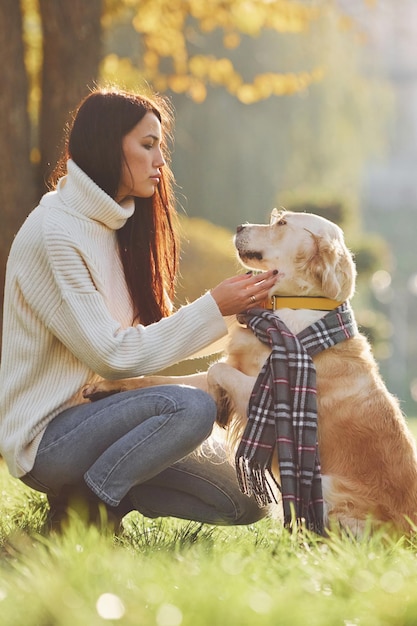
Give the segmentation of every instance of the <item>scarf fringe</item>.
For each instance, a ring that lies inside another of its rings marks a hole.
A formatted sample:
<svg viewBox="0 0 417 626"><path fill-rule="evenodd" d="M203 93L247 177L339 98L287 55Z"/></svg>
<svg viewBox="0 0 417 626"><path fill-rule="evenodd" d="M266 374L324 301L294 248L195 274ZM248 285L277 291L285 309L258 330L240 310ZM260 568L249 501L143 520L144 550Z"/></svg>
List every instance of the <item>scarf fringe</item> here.
<svg viewBox="0 0 417 626"><path fill-rule="evenodd" d="M269 467L263 468L258 464L251 463L251 461L243 456L236 457L236 467L239 486L243 493L249 496L253 495L259 507L263 507L273 503L277 504L278 502L274 492L273 485L281 490L280 486L276 481Z"/></svg>
<svg viewBox="0 0 417 626"><path fill-rule="evenodd" d="M291 533L295 533L306 530L306 531L311 532L324 537L328 535L325 525L323 520L314 520L303 518L296 517L295 513L291 516L286 516L284 520L284 528Z"/></svg>

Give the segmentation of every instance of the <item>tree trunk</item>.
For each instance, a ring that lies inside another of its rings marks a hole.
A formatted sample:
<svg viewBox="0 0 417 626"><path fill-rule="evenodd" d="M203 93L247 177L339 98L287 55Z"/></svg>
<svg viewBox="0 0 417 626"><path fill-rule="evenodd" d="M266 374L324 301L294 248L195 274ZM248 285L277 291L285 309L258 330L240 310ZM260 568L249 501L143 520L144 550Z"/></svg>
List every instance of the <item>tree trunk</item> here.
<svg viewBox="0 0 417 626"><path fill-rule="evenodd" d="M40 118L40 137L39 144L41 159L39 175L39 193L43 192L45 182L54 167L63 147L62 142L63 131L71 113L79 102L96 83L101 55L101 32L102 0L39 0L43 31L43 52L42 99Z"/></svg>
<svg viewBox="0 0 417 626"><path fill-rule="evenodd" d="M13 237L28 214L45 190L45 182L56 161L62 147L59 142L70 113L81 99L96 83L101 55L101 34L102 0L39 0L43 32L42 100L38 131L41 160L39 165L34 166L30 161L31 141L31 126L28 114L28 81L24 59L24 47L22 35L22 11L18 0L0 0L0 85L0 213L1 217L0 242L0 295L2 303L6 260ZM0 305L0 325L2 318Z"/></svg>
<svg viewBox="0 0 417 626"><path fill-rule="evenodd" d="M1 219L0 240L0 293L2 302L5 264L13 236L32 207L35 197L33 179L33 170L30 160L30 123L27 110L28 94L28 83L24 61L24 50L22 36L22 19L19 3L15 0L0 0L0 73L1 77L0 100L0 210Z"/></svg>

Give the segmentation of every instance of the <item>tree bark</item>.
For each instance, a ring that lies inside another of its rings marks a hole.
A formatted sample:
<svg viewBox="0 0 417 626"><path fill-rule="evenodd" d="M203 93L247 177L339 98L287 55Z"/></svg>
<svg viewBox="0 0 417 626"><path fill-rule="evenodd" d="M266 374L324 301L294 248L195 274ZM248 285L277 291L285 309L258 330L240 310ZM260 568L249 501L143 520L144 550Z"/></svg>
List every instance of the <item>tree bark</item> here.
<svg viewBox="0 0 417 626"><path fill-rule="evenodd" d="M60 139L70 113L85 94L96 84L101 56L101 21L103 6L102 0L38 0L43 32L43 61L41 85L42 100L37 132L39 138L40 164L32 164L30 158L32 144L31 125L28 113L28 78L24 60L24 48L22 26L22 12L19 0L0 0L0 7L0 112L0 214L1 218L0 241L0 297L2 303L5 268L7 258L13 237L30 211L46 189L45 182L61 151ZM2 320L2 309L0 305L0 325Z"/></svg>
<svg viewBox="0 0 417 626"><path fill-rule="evenodd" d="M40 194L45 188L45 182L54 167L63 147L62 142L63 131L71 113L79 102L96 83L102 51L101 46L101 32L102 0L39 0L39 4L43 29L43 49L42 100L39 124L40 128L40 137L39 144L41 159L38 184Z"/></svg>
<svg viewBox="0 0 417 626"><path fill-rule="evenodd" d="M0 101L0 212L1 218L0 241L0 295L2 300L5 264L13 236L30 210L34 200L33 173L30 157L30 123L27 109L28 95L28 83L24 61L24 49L22 37L22 19L19 3L15 0L0 0L0 72L1 78Z"/></svg>

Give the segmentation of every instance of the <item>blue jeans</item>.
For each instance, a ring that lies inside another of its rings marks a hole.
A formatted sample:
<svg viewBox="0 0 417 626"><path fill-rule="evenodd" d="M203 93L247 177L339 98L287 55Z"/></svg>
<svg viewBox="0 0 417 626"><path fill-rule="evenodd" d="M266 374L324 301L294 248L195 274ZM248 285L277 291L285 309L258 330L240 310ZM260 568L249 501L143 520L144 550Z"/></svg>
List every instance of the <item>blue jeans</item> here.
<svg viewBox="0 0 417 626"><path fill-rule="evenodd" d="M63 486L84 482L107 505L115 508L126 495L134 509L149 517L170 516L215 524L250 524L265 516L267 510L258 508L256 502L241 493L238 486L234 468L228 463L225 450L221 444L212 447L206 444L201 454L193 452L210 436L216 416L216 407L211 397L199 389L176 385L168 385L135 390L113 395L92 403L84 404L65 410L50 422L41 440L33 469L21 479L28 485L51 496L57 496Z"/></svg>

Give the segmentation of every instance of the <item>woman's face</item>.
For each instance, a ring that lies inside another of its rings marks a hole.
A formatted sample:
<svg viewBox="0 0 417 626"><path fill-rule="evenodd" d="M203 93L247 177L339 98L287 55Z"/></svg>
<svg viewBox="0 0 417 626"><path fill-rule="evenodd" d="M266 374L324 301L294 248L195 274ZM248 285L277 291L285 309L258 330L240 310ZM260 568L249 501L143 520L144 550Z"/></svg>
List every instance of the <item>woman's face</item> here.
<svg viewBox="0 0 417 626"><path fill-rule="evenodd" d="M128 196L133 196L145 198L150 197L154 194L161 177L161 169L165 163L161 150L161 123L154 113L148 112L136 126L123 138L122 147L125 158L122 167L121 179L116 199L118 203Z"/></svg>

